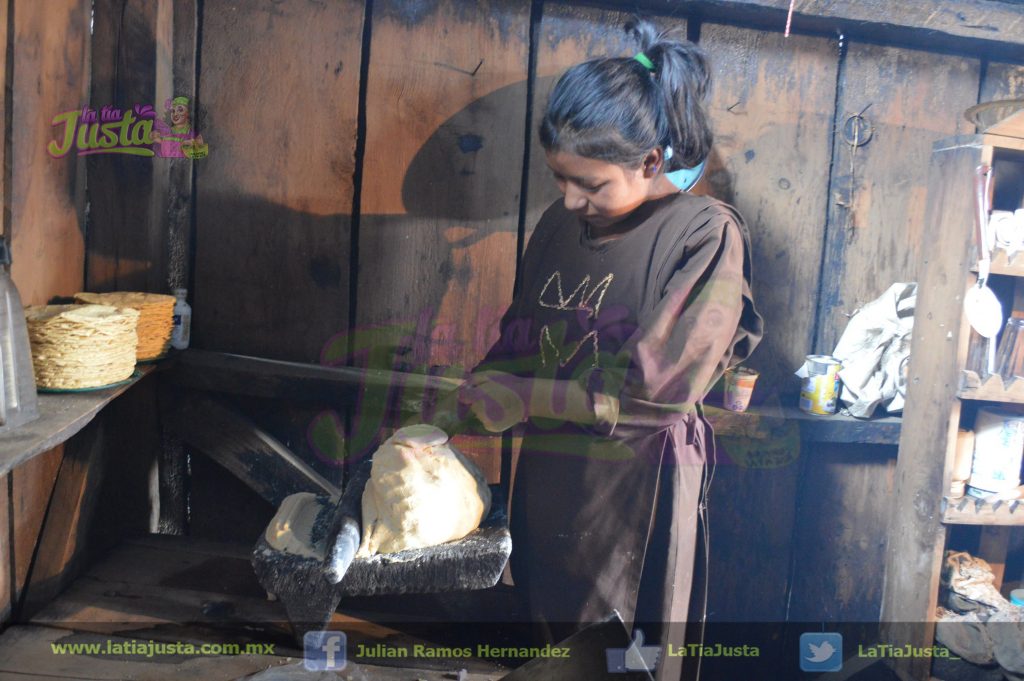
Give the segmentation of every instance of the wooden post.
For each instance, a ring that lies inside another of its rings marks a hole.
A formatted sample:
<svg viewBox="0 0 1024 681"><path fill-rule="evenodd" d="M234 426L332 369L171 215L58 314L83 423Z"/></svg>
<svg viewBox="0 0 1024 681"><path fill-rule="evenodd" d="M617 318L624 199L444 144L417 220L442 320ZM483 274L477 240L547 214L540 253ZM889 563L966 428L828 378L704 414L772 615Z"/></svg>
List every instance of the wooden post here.
<svg viewBox="0 0 1024 681"><path fill-rule="evenodd" d="M162 379L158 386L157 404L161 434L160 441L161 445L155 464L155 474L150 480L150 531L155 533L179 535L187 534L188 475L187 464L187 454L184 443L171 414L181 402L184 391L171 385Z"/></svg>
<svg viewBox="0 0 1024 681"><path fill-rule="evenodd" d="M946 536L940 512L945 468L953 463L959 419L959 369L966 357L968 326L962 322L962 298L966 284L967 260L972 252L974 204L971 182L983 148L967 146L933 153L928 178L928 199L924 221L933 236L924 245L908 376L910 388L904 412L893 498L893 508L886 548L886 579L882 602L882 621L889 643L928 646L933 639L940 568ZM928 679L931 659L905 658L893 661L898 672L906 678Z"/></svg>

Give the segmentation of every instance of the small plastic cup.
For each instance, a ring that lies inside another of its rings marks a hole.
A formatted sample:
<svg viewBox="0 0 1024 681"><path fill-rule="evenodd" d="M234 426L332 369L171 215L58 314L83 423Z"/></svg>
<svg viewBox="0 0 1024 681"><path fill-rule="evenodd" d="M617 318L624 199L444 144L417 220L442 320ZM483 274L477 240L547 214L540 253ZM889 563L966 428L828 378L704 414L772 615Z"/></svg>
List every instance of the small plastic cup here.
<svg viewBox="0 0 1024 681"><path fill-rule="evenodd" d="M756 381L759 375L757 371L742 366L725 371L724 407L729 410L737 412L745 412L749 406Z"/></svg>

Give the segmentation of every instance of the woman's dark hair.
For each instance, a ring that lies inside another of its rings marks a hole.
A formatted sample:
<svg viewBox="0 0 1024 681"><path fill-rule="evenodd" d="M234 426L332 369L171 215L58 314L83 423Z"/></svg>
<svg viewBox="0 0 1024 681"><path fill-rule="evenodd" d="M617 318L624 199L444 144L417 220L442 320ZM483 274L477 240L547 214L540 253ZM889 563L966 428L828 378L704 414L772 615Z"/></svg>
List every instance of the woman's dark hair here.
<svg viewBox="0 0 1024 681"><path fill-rule="evenodd" d="M633 57L593 59L570 68L558 81L550 96L545 114L540 126L540 142L547 151L561 151L631 167L639 167L647 153L656 147L672 146L673 154L665 170L696 166L709 154L713 137L703 105L710 83L707 59L699 47L670 31L660 33L649 21L633 19L625 27L637 40L643 53L654 65L653 72Z"/></svg>

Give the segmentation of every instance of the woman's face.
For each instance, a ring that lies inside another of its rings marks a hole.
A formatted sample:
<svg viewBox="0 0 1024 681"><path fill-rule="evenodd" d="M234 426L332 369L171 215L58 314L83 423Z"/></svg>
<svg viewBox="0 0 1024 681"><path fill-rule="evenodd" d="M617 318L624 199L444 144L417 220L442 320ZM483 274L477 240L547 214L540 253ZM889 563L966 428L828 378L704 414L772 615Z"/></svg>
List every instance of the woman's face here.
<svg viewBox="0 0 1024 681"><path fill-rule="evenodd" d="M561 151L547 151L546 156L548 165L560 190L563 194L566 208L575 213L594 227L606 227L624 218L651 197L656 177L656 170L660 157L653 158L653 172L650 158L638 169L629 169L613 163L579 156Z"/></svg>
<svg viewBox="0 0 1024 681"><path fill-rule="evenodd" d="M178 104L173 106L171 113L171 120L173 125L181 125L188 122L189 118L187 105Z"/></svg>

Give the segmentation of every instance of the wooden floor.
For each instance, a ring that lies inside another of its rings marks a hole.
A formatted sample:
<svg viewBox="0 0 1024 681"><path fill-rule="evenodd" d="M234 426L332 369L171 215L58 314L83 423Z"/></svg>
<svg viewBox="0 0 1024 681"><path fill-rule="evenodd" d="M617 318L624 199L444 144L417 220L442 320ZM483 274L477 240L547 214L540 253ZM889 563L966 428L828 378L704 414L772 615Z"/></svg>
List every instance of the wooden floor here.
<svg viewBox="0 0 1024 681"><path fill-rule="evenodd" d="M302 670L302 653L292 638L281 603L268 600L250 568L248 547L222 545L176 537L148 536L121 545L27 623L10 626L0 637L0 681L111 680L163 681L168 680L211 681L240 679L276 667L288 667L287 680L316 679L438 681L457 678L459 667L466 669L469 681L495 681L510 671L489 660L463 660L457 665L441 660L382 660L380 666L352 662L334 677ZM404 644L417 640L404 631L370 622L395 621L395 605L408 605L408 599L363 599L337 613L331 627L344 630L351 646L354 642ZM432 616L444 620L444 609L459 606L435 600ZM148 656L144 647L165 643L163 653ZM187 645L208 646L203 654L188 654ZM224 646L237 646L241 654L224 654ZM369 613L368 607L382 607L381 613Z"/></svg>

